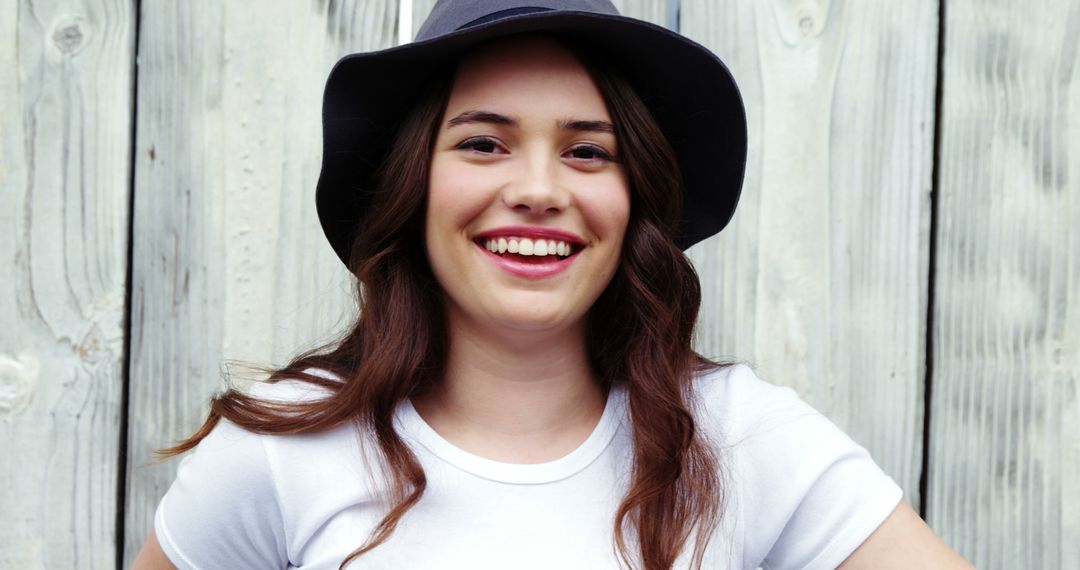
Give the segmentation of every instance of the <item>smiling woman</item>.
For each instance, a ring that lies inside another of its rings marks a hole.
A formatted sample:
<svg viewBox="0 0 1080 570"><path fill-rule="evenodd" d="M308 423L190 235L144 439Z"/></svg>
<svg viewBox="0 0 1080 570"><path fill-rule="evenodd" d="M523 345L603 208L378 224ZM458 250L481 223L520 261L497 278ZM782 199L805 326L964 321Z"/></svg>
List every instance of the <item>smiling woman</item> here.
<svg viewBox="0 0 1080 570"><path fill-rule="evenodd" d="M412 45L346 58L330 75L324 106L324 165L317 194L321 221L331 245L356 277L361 311L352 330L341 341L308 352L247 393L232 390L214 399L204 427L164 455L188 452L155 516L155 529L135 567L322 568L755 568L905 567L915 563L961 564L903 503L900 490L861 448L787 389L768 385L745 366L709 362L690 347L700 300L700 282L682 250L725 227L738 200L746 154L745 118L731 74L709 51L667 30L619 16L607 1L539 1L548 8L442 0Z"/></svg>

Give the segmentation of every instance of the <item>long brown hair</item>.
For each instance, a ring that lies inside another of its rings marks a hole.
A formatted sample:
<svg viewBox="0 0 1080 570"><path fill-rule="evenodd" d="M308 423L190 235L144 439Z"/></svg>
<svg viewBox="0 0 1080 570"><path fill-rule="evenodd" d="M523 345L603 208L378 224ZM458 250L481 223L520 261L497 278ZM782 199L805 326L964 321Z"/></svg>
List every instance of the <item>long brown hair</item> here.
<svg viewBox="0 0 1080 570"><path fill-rule="evenodd" d="M692 567L701 567L707 541L718 525L724 503L719 456L699 432L691 411L693 376L719 365L692 350L692 337L700 302L700 283L692 266L673 240L682 209L678 162L662 131L628 81L614 67L574 41L561 39L578 57L597 84L611 113L631 190L631 213L616 275L588 313L587 353L596 378L607 388L618 382L627 386L634 446L631 484L616 513L614 535L618 556L631 568L636 568L626 534L636 535L643 570L669 570L692 537L694 544ZM211 399L209 416L199 430L180 444L157 451L160 457L172 457L194 448L223 417L254 433L289 434L321 432L350 421L376 441L392 506L362 546L343 560L341 567L386 541L408 510L418 503L426 487L426 476L416 456L392 427L395 408L405 399L425 392L442 376L446 353L446 321L441 290L426 259L423 237L428 171L436 134L453 84L453 69L433 79L400 126L371 185L371 200L353 244L349 266L356 279L359 313L349 331L338 340L303 353L283 368L269 371L268 383L292 378L323 386L331 394L324 399L294 403L266 402L233 388ZM310 368L325 370L343 380L335 382L304 371Z"/></svg>

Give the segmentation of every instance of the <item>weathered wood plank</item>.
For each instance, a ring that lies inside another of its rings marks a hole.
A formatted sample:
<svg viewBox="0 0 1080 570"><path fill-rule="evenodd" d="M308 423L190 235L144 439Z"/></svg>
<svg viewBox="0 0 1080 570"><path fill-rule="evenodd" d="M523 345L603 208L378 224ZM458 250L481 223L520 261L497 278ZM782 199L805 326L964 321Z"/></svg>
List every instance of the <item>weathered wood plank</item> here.
<svg viewBox="0 0 1080 570"><path fill-rule="evenodd" d="M315 211L314 192L321 159L321 97L326 75L339 55L390 46L396 37L397 1L261 1L257 18L246 3L146 1L142 7L137 132L130 431L125 562L130 564L151 528L155 507L175 476L176 461L155 465L149 451L191 433L206 416L208 396L222 388L222 359L275 364L325 338L354 315L349 277L321 235Z"/></svg>
<svg viewBox="0 0 1080 570"><path fill-rule="evenodd" d="M928 241L934 112L937 3L931 0L907 2L734 1L682 0L681 32L714 50L730 66L744 94L749 116L750 150L744 194L731 227L690 250L704 287L698 347L706 355L750 361L768 381L789 385L871 451L876 461L905 489L905 498L918 508L922 433Z"/></svg>
<svg viewBox="0 0 1080 570"><path fill-rule="evenodd" d="M1075 0L999 1L948 1L943 88L940 199L937 256L928 516L933 527L980 568L1080 568L1080 400L1077 395L1080 368L1080 126L1080 5Z"/></svg>
<svg viewBox="0 0 1080 570"><path fill-rule="evenodd" d="M114 568L120 416L122 388L124 299L127 265L132 85L134 46L133 1L86 0L82 1L3 2L0 6L0 229L0 254L4 268L0 273L0 481L4 487L0 508L0 568Z"/></svg>

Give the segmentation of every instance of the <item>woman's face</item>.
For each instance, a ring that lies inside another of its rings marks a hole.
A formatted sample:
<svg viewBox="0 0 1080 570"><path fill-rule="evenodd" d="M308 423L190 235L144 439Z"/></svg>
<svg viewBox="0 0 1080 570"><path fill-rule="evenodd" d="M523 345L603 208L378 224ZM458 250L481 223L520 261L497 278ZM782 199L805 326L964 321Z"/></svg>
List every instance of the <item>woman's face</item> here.
<svg viewBox="0 0 1080 570"><path fill-rule="evenodd" d="M620 154L603 97L573 53L550 40L534 37L518 37L499 41L462 61L436 139L430 172L426 225L426 245L429 262L446 295L450 318L465 319L478 326L533 331L577 325L610 281L616 269L630 210L630 192L622 165L611 160Z"/></svg>

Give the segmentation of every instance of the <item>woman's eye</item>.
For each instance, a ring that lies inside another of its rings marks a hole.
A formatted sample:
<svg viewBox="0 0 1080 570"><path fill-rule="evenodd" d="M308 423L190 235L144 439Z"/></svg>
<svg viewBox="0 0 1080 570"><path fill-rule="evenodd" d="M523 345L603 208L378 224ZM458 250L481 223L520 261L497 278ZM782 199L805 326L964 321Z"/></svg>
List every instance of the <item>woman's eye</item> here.
<svg viewBox="0 0 1080 570"><path fill-rule="evenodd" d="M466 140L458 145L457 148L462 149L471 149L481 153L488 154L495 152L498 148L497 142L487 138L479 137Z"/></svg>
<svg viewBox="0 0 1080 570"><path fill-rule="evenodd" d="M584 146L579 146L572 149L571 153L573 157L586 160L591 160L597 158L607 161L612 161L613 159L610 154L599 148L591 145Z"/></svg>
<svg viewBox="0 0 1080 570"><path fill-rule="evenodd" d="M494 154L499 152L500 148L498 144L495 140L484 137L476 137L464 141L457 145L457 149L466 149L485 154ZM572 148L569 152L572 158L590 161L598 159L606 161L614 161L613 157L601 148L591 145L584 145Z"/></svg>

